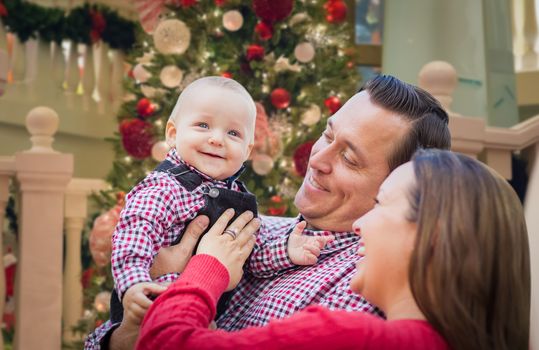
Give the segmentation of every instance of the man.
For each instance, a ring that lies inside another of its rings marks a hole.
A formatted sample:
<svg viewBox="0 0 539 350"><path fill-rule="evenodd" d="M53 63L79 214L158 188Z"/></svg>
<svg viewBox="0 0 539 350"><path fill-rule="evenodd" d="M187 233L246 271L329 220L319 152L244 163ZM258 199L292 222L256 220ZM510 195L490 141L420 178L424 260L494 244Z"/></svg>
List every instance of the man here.
<svg viewBox="0 0 539 350"><path fill-rule="evenodd" d="M219 327L230 330L265 324L272 318L283 318L311 304L320 304L332 309L363 311L379 314L379 310L349 290L349 281L354 272L360 238L352 232L352 222L374 207L374 199L379 187L388 174L399 165L408 161L418 148L450 148L450 138L447 115L438 102L426 92L390 76L379 76L370 81L337 112L328 121L326 129L313 147L306 176L302 185L295 198L295 204L301 214L299 218L265 217L258 238L259 244L269 244L273 247L271 256L263 256L248 263L269 266L266 271L257 270L256 276L247 272L235 291L227 309L216 322ZM322 249L317 264L310 266L297 266L292 264L288 258L286 247L289 233L301 217L309 223L304 235L334 234L335 240ZM117 331L109 332L111 349L120 349L134 343L137 331L136 323L141 317L134 317L132 326L122 325ZM186 252L192 251L192 245L186 243L177 247L182 265L186 260ZM175 259L163 259L169 261L166 270L174 270L170 263ZM95 345L101 336L88 340Z"/></svg>

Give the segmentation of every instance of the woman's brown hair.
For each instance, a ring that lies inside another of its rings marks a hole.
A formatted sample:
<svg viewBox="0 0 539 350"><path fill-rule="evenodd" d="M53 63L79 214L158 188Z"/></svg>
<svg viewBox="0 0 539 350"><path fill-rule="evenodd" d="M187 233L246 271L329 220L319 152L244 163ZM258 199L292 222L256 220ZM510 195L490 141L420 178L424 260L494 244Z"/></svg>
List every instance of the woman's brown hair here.
<svg viewBox="0 0 539 350"><path fill-rule="evenodd" d="M417 152L412 161L417 182L411 190L409 219L417 223L418 231L414 249L410 262L410 286L416 302L430 323L448 342L453 349L528 349L530 309L530 270L528 238L522 207L514 191L503 178L476 160L453 152L437 150Z"/></svg>

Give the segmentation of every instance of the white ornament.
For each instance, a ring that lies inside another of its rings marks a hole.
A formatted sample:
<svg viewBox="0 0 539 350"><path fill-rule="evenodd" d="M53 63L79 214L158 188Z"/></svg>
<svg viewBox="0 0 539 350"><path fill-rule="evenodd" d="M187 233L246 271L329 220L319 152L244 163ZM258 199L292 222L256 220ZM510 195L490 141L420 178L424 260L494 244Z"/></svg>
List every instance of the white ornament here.
<svg viewBox="0 0 539 350"><path fill-rule="evenodd" d="M166 92L164 89L156 88L153 87L148 85L142 85L141 87L141 91L145 97L149 98L151 99L156 97L159 95L163 96Z"/></svg>
<svg viewBox="0 0 539 350"><path fill-rule="evenodd" d="M151 64L151 63L154 58L154 51L144 52L143 56L137 58L136 60L138 63L145 64Z"/></svg>
<svg viewBox="0 0 539 350"><path fill-rule="evenodd" d="M174 88L179 86L183 78L183 71L176 66L172 65L169 65L164 67L161 71L160 76L161 83L168 88Z"/></svg>
<svg viewBox="0 0 539 350"><path fill-rule="evenodd" d="M136 80L140 83L144 83L151 77L151 73L150 73L144 68L143 64L138 63L133 69L133 75Z"/></svg>
<svg viewBox="0 0 539 350"><path fill-rule="evenodd" d="M177 19L169 19L160 22L157 27L153 35L154 43L157 50L163 54L183 54L188 48L190 44L191 34L190 30L185 23Z"/></svg>
<svg viewBox="0 0 539 350"><path fill-rule="evenodd" d="M301 70L301 66L297 64L291 65L288 58L283 57L285 56L280 56L275 63L275 64L274 68L276 72L286 71L287 70L295 72L300 72Z"/></svg>
<svg viewBox="0 0 539 350"><path fill-rule="evenodd" d="M103 291L99 293L95 296L94 302L94 306L97 311L101 313L108 312L110 308L110 305L111 293L107 291Z"/></svg>
<svg viewBox="0 0 539 350"><path fill-rule="evenodd" d="M265 154L257 154L253 157L252 164L253 171L259 175L266 175L272 170L274 165L274 161L269 155Z"/></svg>
<svg viewBox="0 0 539 350"><path fill-rule="evenodd" d="M243 25L244 19L242 15L239 11L235 10L231 10L226 12L225 12L222 19L223 25L223 27L229 31L233 32L239 30Z"/></svg>
<svg viewBox="0 0 539 350"><path fill-rule="evenodd" d="M295 47L294 54L297 60L303 63L306 63L311 62L315 55L315 50L312 44L308 42L304 42L299 44Z"/></svg>
<svg viewBox="0 0 539 350"><path fill-rule="evenodd" d="M170 146L164 141L160 141L158 142L157 142L152 146L151 153L153 159L159 162L164 161L169 150L170 150Z"/></svg>
<svg viewBox="0 0 539 350"><path fill-rule="evenodd" d="M312 19L306 13L302 12L303 13L298 13L291 17L291 18L289 21L289 25L292 26L293 26L304 21Z"/></svg>
<svg viewBox="0 0 539 350"><path fill-rule="evenodd" d="M301 117L301 121L304 125L311 126L317 124L321 117L321 111L320 107L314 104L311 104L309 108L303 113Z"/></svg>

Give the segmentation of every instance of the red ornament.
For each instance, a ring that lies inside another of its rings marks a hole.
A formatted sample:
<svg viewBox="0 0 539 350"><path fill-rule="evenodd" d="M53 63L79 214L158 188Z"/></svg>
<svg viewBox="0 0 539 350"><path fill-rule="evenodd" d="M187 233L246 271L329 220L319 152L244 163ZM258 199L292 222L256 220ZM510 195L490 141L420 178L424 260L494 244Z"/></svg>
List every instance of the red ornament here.
<svg viewBox="0 0 539 350"><path fill-rule="evenodd" d="M3 2L4 1L0 0L0 17L5 17L9 14L8 13L7 9L3 3Z"/></svg>
<svg viewBox="0 0 539 350"><path fill-rule="evenodd" d="M226 1L227 0L216 0L214 1L217 6L221 7L225 5Z"/></svg>
<svg viewBox="0 0 539 350"><path fill-rule="evenodd" d="M144 118L147 118L155 113L156 109L154 104L148 99L147 98L143 98L139 100L137 104L136 109L138 115Z"/></svg>
<svg viewBox="0 0 539 350"><path fill-rule="evenodd" d="M326 99L325 98L324 105L327 107L331 114L333 114L337 112L341 107L342 106L341 103L340 99L336 96L331 96Z"/></svg>
<svg viewBox="0 0 539 350"><path fill-rule="evenodd" d="M290 94L286 89L282 88L277 88L272 91L272 92L270 96L271 100L271 102L275 108L280 109L284 109L288 107L291 99Z"/></svg>
<svg viewBox="0 0 539 350"><path fill-rule="evenodd" d="M100 12L96 10L90 10L90 15L92 24L91 26L90 37L92 42L94 43L100 40L102 34L106 27L106 22L104 17L101 12Z"/></svg>
<svg viewBox="0 0 539 350"><path fill-rule="evenodd" d="M180 6L186 7L190 7L196 5L197 1L198 0L181 0L180 4L182 5Z"/></svg>
<svg viewBox="0 0 539 350"><path fill-rule="evenodd" d="M268 214L272 216L280 216L284 215L287 209L287 206L281 206L279 207L272 207L268 208Z"/></svg>
<svg viewBox="0 0 539 350"><path fill-rule="evenodd" d="M83 272L81 276L81 284L84 289L87 289L90 285L90 283L94 274L94 269L90 267L84 271Z"/></svg>
<svg viewBox="0 0 539 350"><path fill-rule="evenodd" d="M151 149L154 142L152 132L152 126L150 123L137 119L133 119L129 120L125 120L120 123L120 132L123 146L127 153L137 159L143 159L149 157L151 154Z"/></svg>
<svg viewBox="0 0 539 350"><path fill-rule="evenodd" d="M357 65L352 61L348 61L346 65L348 67L346 68L352 69Z"/></svg>
<svg viewBox="0 0 539 350"><path fill-rule="evenodd" d="M270 200L271 202L276 203L282 203L282 197L278 195L275 195L270 198Z"/></svg>
<svg viewBox="0 0 539 350"><path fill-rule="evenodd" d="M296 172L303 177L305 176L307 169L311 151L314 144L314 141L307 141L298 147L295 151L293 155L293 159Z"/></svg>
<svg viewBox="0 0 539 350"><path fill-rule="evenodd" d="M231 73L227 71L223 72L221 74L222 77L227 78L231 78L233 77L232 73Z"/></svg>
<svg viewBox="0 0 539 350"><path fill-rule="evenodd" d="M294 0L253 0L253 9L257 17L268 23L273 23L284 19L289 16L293 9L294 4Z"/></svg>
<svg viewBox="0 0 539 350"><path fill-rule="evenodd" d="M255 31L258 35L260 39L266 41L272 38L273 34L273 30L271 25L269 25L264 22L259 22L255 27Z"/></svg>
<svg viewBox="0 0 539 350"><path fill-rule="evenodd" d="M326 20L330 23L338 23L342 22L346 20L347 12L347 7L345 3L341 0L330 0L323 6L326 10Z"/></svg>
<svg viewBox="0 0 539 350"><path fill-rule="evenodd" d="M255 44L252 44L248 46L246 53L246 57L248 61L256 60L258 61L263 59L265 53L263 47L259 45Z"/></svg>

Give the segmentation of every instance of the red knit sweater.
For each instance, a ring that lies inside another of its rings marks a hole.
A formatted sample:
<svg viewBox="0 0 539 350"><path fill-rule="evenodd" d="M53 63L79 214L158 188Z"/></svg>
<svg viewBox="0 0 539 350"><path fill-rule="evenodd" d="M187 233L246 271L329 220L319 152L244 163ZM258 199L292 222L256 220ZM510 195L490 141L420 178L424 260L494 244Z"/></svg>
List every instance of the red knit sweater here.
<svg viewBox="0 0 539 350"><path fill-rule="evenodd" d="M182 275L167 291L157 299L147 313L143 322L136 349L232 349L236 350L247 349L373 349L448 349L446 342L426 321L416 320L405 320L385 321L368 314L357 312L331 311L319 306L310 307L285 320L272 321L266 327L254 327L231 333L220 330L209 330L208 325L214 317L216 302L228 284L228 272L218 260L208 255L198 255L192 258Z"/></svg>

